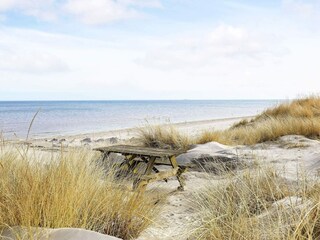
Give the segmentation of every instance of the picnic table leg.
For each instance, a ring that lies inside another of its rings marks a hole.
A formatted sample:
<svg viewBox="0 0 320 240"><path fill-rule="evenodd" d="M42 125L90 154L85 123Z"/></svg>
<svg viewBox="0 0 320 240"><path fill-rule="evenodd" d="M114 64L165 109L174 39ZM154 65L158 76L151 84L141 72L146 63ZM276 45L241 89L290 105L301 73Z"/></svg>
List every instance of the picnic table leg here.
<svg viewBox="0 0 320 240"><path fill-rule="evenodd" d="M156 158L157 157L150 157L149 161L148 161L146 169L144 174L147 175L149 175L151 172L154 166L154 165Z"/></svg>
<svg viewBox="0 0 320 240"><path fill-rule="evenodd" d="M103 153L102 162L103 162L108 158L109 154L109 152L105 152Z"/></svg>
<svg viewBox="0 0 320 240"><path fill-rule="evenodd" d="M152 169L155 173L159 173L160 171L154 166L153 165ZM141 157L142 160L147 164L148 164L148 160L144 157Z"/></svg>
<svg viewBox="0 0 320 240"><path fill-rule="evenodd" d="M173 168L178 168L178 171L176 176L179 182L180 186L178 187L178 191L179 190L183 191L186 184L185 183L185 179L183 175L182 177L182 173L186 170L178 166L175 156L171 156L173 157L169 157L171 158L169 159Z"/></svg>
<svg viewBox="0 0 320 240"><path fill-rule="evenodd" d="M125 160L121 163L119 167L120 167L120 169L125 166L127 166L127 168L125 172L126 175L128 175L133 168L134 162L134 158L136 158L136 155L126 155L125 158ZM121 172L117 174L117 176L118 178L121 174ZM121 169L120 171L122 171Z"/></svg>
<svg viewBox="0 0 320 240"><path fill-rule="evenodd" d="M144 191L147 185L147 181L140 179L138 179L138 180L134 182L133 187L133 189L138 189L140 191ZM146 169L144 174L147 175L149 175L153 169L156 158L157 157L150 157L150 158L147 164Z"/></svg>

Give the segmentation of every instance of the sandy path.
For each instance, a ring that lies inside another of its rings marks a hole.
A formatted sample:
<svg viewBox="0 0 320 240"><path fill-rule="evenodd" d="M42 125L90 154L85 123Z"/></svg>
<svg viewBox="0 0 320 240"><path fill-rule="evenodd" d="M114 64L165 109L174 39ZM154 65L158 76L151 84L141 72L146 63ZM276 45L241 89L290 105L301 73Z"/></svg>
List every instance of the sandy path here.
<svg viewBox="0 0 320 240"><path fill-rule="evenodd" d="M182 240L193 239L189 236L193 228L191 226L197 226L197 221L199 221L197 214L193 208L191 202L196 193L202 190L205 186L209 185L221 184L227 179L226 176L218 176L213 174L197 172L186 172L186 189L182 192L174 191L178 185L176 179L170 179L168 183L160 182L149 187L163 189L171 191L159 216L152 226L142 233L138 240L147 240L151 239L160 240ZM290 180L294 180L307 174L310 177L314 176L319 177L320 161L320 141L316 140L311 140L301 136L285 136L274 142L259 144L250 147L246 146L239 146L235 147L230 151L236 151L240 159L251 159L258 162L261 165L271 165L277 169L282 176Z"/></svg>
<svg viewBox="0 0 320 240"><path fill-rule="evenodd" d="M185 174L187 188L183 191L177 191L178 184L175 179L171 179L166 183L162 182L151 185L150 188L157 189L166 190L169 194L164 206L158 217L151 227L142 233L138 239L139 240L147 240L151 239L156 240L180 240L187 239L190 232L190 228L197 220L196 212L195 212L190 203L190 196L196 193L209 181L207 173L189 172Z"/></svg>

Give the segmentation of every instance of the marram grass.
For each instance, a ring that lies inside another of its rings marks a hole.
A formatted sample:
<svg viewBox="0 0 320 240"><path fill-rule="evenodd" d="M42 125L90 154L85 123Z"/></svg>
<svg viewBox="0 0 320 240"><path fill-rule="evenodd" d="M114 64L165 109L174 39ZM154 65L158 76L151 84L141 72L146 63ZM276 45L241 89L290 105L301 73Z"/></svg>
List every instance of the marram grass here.
<svg viewBox="0 0 320 240"><path fill-rule="evenodd" d="M188 149L193 144L201 144L214 141L228 145L252 145L268 141L273 141L282 136L289 135L302 135L311 138L318 138L320 135L320 96L311 96L306 98L290 101L266 110L262 113L251 120L243 120L235 124L227 130L206 130L198 136L188 136L187 134L180 132L172 126L166 125L149 125L141 129L138 138L143 145L162 148Z"/></svg>
<svg viewBox="0 0 320 240"><path fill-rule="evenodd" d="M104 168L95 160L99 157L95 153L85 151L52 153L25 152L21 147L16 148L2 145L0 149L0 227L3 229L7 227L22 226L28 228L38 227L51 228L60 228L67 227L88 229L127 239L135 238L149 225L159 209L156 204L157 196L153 193L140 194L129 190L115 180L111 170L106 174Z"/></svg>
<svg viewBox="0 0 320 240"><path fill-rule="evenodd" d="M311 96L309 97L295 100L280 104L277 106L266 110L262 113L249 121L243 120L235 124L229 129L222 131L205 131L197 140L198 143L204 143L212 141L216 141L221 143L230 145L239 144L250 145L263 142L276 140L279 137L287 135L301 135L312 138L316 138L320 136L320 97L316 96Z"/></svg>
<svg viewBox="0 0 320 240"><path fill-rule="evenodd" d="M303 177L297 182L291 182L280 177L276 170L272 168L261 167L257 169L246 170L241 174L227 178L224 183L218 184L208 184L206 188L195 194L191 197L190 204L198 214L196 224L190 227L192 239L218 240L222 239L243 240L259 240L263 239L270 240L294 240L320 239L320 208L319 203L320 197L319 182L310 181ZM286 204L281 204L284 200Z"/></svg>
<svg viewBox="0 0 320 240"><path fill-rule="evenodd" d="M168 149L188 149L191 143L192 139L188 136L178 131L176 128L169 124L165 125L153 125L150 124L138 129L138 139L141 144L145 146L152 147Z"/></svg>

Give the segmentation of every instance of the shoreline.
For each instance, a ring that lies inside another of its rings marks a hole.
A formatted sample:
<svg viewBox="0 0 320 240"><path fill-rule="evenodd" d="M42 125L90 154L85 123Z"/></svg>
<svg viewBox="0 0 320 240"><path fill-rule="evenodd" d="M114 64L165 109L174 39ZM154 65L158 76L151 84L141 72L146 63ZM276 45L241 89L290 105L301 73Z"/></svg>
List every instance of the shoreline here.
<svg viewBox="0 0 320 240"><path fill-rule="evenodd" d="M194 129L200 130L198 128L204 127L204 129L208 128L216 128L220 130L227 128L235 122L244 119L249 119L255 117L254 115L250 116L236 117L228 118L212 119L204 120L190 121L171 123L159 123L159 125L171 125L179 129L179 130L186 131ZM135 132L139 129L145 127L143 126L139 127L123 128L118 129L102 131L95 131L83 133L65 134L55 134L48 136L37 136L29 138L31 140L43 140L53 138L78 138L92 136L96 137L109 136L113 137L119 135L130 135ZM157 125L157 123L154 124Z"/></svg>
<svg viewBox="0 0 320 240"><path fill-rule="evenodd" d="M93 148L100 147L117 144L136 144L137 136L139 134L138 130L142 127L136 127L134 128L129 128L106 131L75 134L68 135L68 134L62 135L64 134L57 135L50 137L44 137L40 138L32 137L27 140L18 140L18 142L30 143L32 146L47 149L58 149L62 146L67 147L86 147ZM174 126L177 130L190 136L195 136L199 134L204 131L212 129L218 130L222 130L227 128L231 126L235 123L243 119L249 119L255 116L246 116L242 117L238 117L217 119L193 121L174 123L166 123L162 125L170 125Z"/></svg>

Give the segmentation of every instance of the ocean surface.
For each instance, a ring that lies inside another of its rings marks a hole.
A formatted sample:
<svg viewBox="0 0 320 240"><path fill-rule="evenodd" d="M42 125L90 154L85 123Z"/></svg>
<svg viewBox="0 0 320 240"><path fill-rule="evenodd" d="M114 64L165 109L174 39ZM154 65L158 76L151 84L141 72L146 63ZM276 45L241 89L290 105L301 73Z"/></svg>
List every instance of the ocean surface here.
<svg viewBox="0 0 320 240"><path fill-rule="evenodd" d="M0 130L5 138L23 138L27 136L28 129L34 115L39 111L32 126L30 137L49 137L59 135L64 135L104 131L143 126L147 121L153 123L173 122L171 123L227 118L256 115L263 110L280 102L280 100L174 100L170 101L4 101L0 102Z"/></svg>

